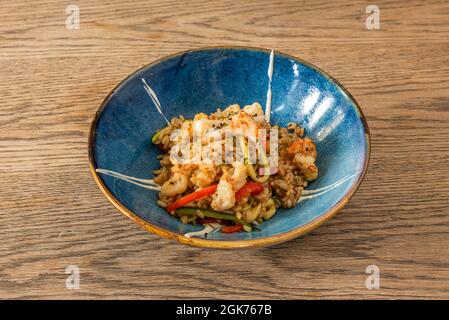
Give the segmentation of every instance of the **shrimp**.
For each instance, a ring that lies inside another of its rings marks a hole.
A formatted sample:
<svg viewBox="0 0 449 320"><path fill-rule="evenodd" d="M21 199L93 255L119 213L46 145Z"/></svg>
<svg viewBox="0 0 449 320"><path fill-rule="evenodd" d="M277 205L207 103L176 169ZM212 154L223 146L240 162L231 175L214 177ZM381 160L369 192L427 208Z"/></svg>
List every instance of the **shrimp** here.
<svg viewBox="0 0 449 320"><path fill-rule="evenodd" d="M201 166L194 170L190 178L190 181L196 186L203 188L211 184L214 180L217 174L216 170L214 165L201 165Z"/></svg>
<svg viewBox="0 0 449 320"><path fill-rule="evenodd" d="M258 102L254 102L252 105L248 105L243 108L243 111L249 115L252 116L264 116L263 111L261 106Z"/></svg>
<svg viewBox="0 0 449 320"><path fill-rule="evenodd" d="M238 161L233 163L234 169L235 167L234 172L232 176L231 177L231 183L233 187L234 190L236 191L243 187L246 183L247 179L247 171L246 167L242 162Z"/></svg>
<svg viewBox="0 0 449 320"><path fill-rule="evenodd" d="M294 156L293 163L301 172L304 176L304 178L308 181L315 180L318 176L318 169L316 165L315 164L315 158L309 155L305 155L301 153L298 153Z"/></svg>
<svg viewBox="0 0 449 320"><path fill-rule="evenodd" d="M260 127L258 123L244 111L240 111L237 115L234 115L231 119L231 128L243 130L243 132L247 137L257 141L258 136ZM263 148L263 150L267 150L266 137L265 139L260 139L259 143L260 142Z"/></svg>
<svg viewBox="0 0 449 320"><path fill-rule="evenodd" d="M238 114L234 115L231 119L232 127L237 128L243 129L243 130L247 135L251 135L256 138L257 134L258 126L250 116L246 113L242 111L241 110Z"/></svg>
<svg viewBox="0 0 449 320"><path fill-rule="evenodd" d="M226 210L231 208L235 205L236 201L235 196L235 192L241 188L246 184L247 178L247 170L245 165L241 162L233 162L234 171L231 177L225 169L223 172L223 174L218 184L216 193L214 194L214 198L211 204L213 209L219 211Z"/></svg>
<svg viewBox="0 0 449 320"><path fill-rule="evenodd" d="M235 196L235 192L231 182L231 179L226 171L224 171L222 177L221 177L211 203L211 207L215 210L220 211L226 210L232 208L235 204L236 201Z"/></svg>
<svg viewBox="0 0 449 320"><path fill-rule="evenodd" d="M203 119L207 119L209 118L207 114L201 112L201 113L196 114L194 117L194 121Z"/></svg>
<svg viewBox="0 0 449 320"><path fill-rule="evenodd" d="M184 193L187 189L188 185L188 179L186 175L177 172L167 181L161 186L161 190L160 194L166 196L173 196L175 195Z"/></svg>
<svg viewBox="0 0 449 320"><path fill-rule="evenodd" d="M317 154L316 146L310 138L306 137L305 139L300 138L295 141L288 146L287 153L291 156L293 156L293 164L300 170L304 177L308 181L315 180L318 176L318 169L315 163L316 158Z"/></svg>
<svg viewBox="0 0 449 320"><path fill-rule="evenodd" d="M222 115L222 116L226 118L232 115L236 114L241 110L239 105L238 104L234 104L227 107L227 108L223 110Z"/></svg>
<svg viewBox="0 0 449 320"><path fill-rule="evenodd" d="M316 159L317 155L316 147L314 143L310 138L307 137L303 139L301 137L292 143L291 143L287 150L287 153L292 156L293 156L298 153L302 153L303 155L310 156Z"/></svg>
<svg viewBox="0 0 449 320"><path fill-rule="evenodd" d="M204 139L209 131L209 130L213 128L213 126L214 120L210 120L202 118L200 118L193 121L193 135L204 140Z"/></svg>
<svg viewBox="0 0 449 320"><path fill-rule="evenodd" d="M260 123L264 121L265 120L264 113L260 104L256 102L251 105L248 105L243 108L243 111L247 114L253 118L256 123Z"/></svg>
<svg viewBox="0 0 449 320"><path fill-rule="evenodd" d="M176 164L171 168L171 172L172 174L179 173L186 176L188 178L189 178L192 172L197 166L196 164Z"/></svg>

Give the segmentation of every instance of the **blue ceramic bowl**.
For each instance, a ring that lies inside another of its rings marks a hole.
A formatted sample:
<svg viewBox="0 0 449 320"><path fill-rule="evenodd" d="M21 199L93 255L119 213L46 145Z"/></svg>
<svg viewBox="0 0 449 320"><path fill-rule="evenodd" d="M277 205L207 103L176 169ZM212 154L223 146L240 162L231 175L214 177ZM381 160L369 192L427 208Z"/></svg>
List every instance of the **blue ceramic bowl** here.
<svg viewBox="0 0 449 320"><path fill-rule="evenodd" d="M265 106L268 82L267 72L270 51L264 49L235 47L197 49L176 54L163 58L144 67L123 80L106 98L96 114L92 124L89 142L89 153L91 170L98 185L107 198L123 213L147 230L167 238L175 239L182 243L201 247L232 248L270 245L292 239L313 229L334 215L349 199L362 181L367 168L370 151L369 133L366 121L354 98L335 80L323 71L305 61L279 52L275 53L272 86L272 109L271 122L285 127L289 122L298 122L317 144L319 176L307 189L318 189L331 185L345 177L350 177L329 191L317 197L302 202L292 209L279 209L274 217L261 225L260 231L226 234L218 232L211 234L206 238L186 238L184 233L200 230L200 226L183 224L156 205L157 193L109 176L97 174L94 169L101 168L115 171L131 176L149 179L160 163L155 159L160 150L149 141L153 133L166 124L143 88L141 77L154 89L168 118L180 115L191 117L200 112L211 113L217 109L236 103L242 106L256 101Z"/></svg>

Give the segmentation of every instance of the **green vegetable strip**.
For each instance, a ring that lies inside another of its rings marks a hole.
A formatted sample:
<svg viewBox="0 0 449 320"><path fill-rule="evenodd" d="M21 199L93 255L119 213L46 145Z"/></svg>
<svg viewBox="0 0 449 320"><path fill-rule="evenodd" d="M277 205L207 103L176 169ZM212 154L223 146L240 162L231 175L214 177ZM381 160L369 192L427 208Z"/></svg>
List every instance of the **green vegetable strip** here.
<svg viewBox="0 0 449 320"><path fill-rule="evenodd" d="M162 130L163 129L159 130L153 135L152 140L151 138L152 143L155 143L156 140L160 134Z"/></svg>
<svg viewBox="0 0 449 320"><path fill-rule="evenodd" d="M222 213L210 210L207 210L195 208L184 207L175 210L175 214L178 215L197 215L196 211L199 210L203 213L204 217L213 218L221 220L226 220L233 221L251 228L255 227L243 220L239 219L236 217L232 215Z"/></svg>
<svg viewBox="0 0 449 320"><path fill-rule="evenodd" d="M161 134L162 133L170 128L171 127L168 126L164 127L156 131L156 133L152 136L151 140L154 144L157 139Z"/></svg>

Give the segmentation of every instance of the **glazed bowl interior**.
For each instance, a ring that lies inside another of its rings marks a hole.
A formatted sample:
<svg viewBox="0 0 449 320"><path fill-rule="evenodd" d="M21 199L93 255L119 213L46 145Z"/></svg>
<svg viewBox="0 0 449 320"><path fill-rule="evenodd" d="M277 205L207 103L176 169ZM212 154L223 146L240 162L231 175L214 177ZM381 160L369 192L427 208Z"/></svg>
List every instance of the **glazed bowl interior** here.
<svg viewBox="0 0 449 320"><path fill-rule="evenodd" d="M329 191L298 204L295 208L279 210L272 219L262 224L259 231L228 234L217 232L209 235L207 239L186 239L184 233L200 230L201 226L183 224L156 204L158 193L109 176L94 174L103 191L118 208L147 229L182 242L202 246L221 247L220 242L225 242L227 247L253 245L266 245L287 240L303 233L329 218L347 201L363 178L369 158L369 139L366 123L357 104L342 86L319 69L304 61L287 55L276 53L274 60L274 71L272 81L272 106L271 123L285 126L290 122L299 123L316 143L318 152L317 164L320 176L306 189L318 189L334 184L344 178L348 179ZM151 135L166 124L143 88L142 77L154 89L161 103L164 114L169 118L181 115L189 119L199 112L209 113L236 103L242 106L258 101L263 107L266 102L268 83L267 71L270 52L262 49L234 48L210 48L179 53L157 61L139 70L127 78L115 88L102 104L93 122L89 146L91 167L111 170L135 177L148 179L153 177L152 171L160 167L156 157L161 151L151 143Z"/></svg>

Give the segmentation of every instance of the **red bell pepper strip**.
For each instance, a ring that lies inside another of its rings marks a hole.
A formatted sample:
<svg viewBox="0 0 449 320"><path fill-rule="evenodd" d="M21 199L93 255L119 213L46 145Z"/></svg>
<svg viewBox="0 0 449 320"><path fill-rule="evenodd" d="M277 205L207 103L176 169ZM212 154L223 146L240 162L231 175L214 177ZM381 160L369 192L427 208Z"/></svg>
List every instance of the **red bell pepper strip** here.
<svg viewBox="0 0 449 320"><path fill-rule="evenodd" d="M236 224L234 225L226 226L221 228L221 232L226 233L233 233L238 232L244 229L242 224Z"/></svg>
<svg viewBox="0 0 449 320"><path fill-rule="evenodd" d="M173 212L173 211L186 205L189 203L207 196L211 195L216 191L217 187L217 185L216 184L199 190L185 196L175 201L167 206L166 209L169 212Z"/></svg>
<svg viewBox="0 0 449 320"><path fill-rule="evenodd" d="M251 181L248 181L243 187L238 190L235 194L236 201L238 201L244 197L251 195L256 195L262 192L264 188L262 184Z"/></svg>

